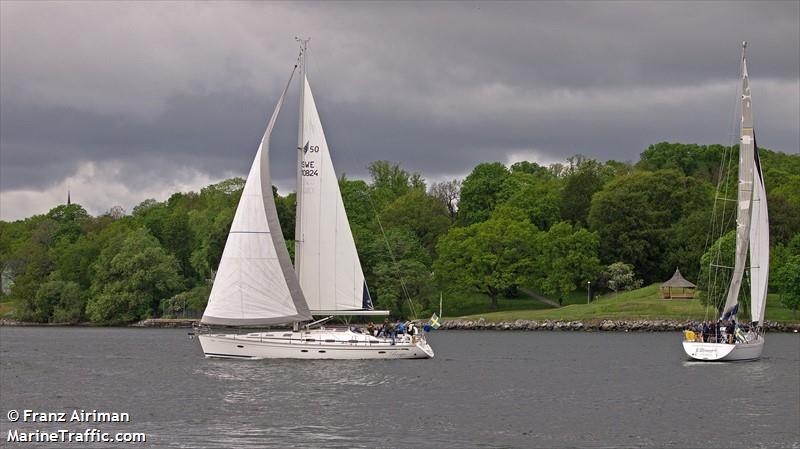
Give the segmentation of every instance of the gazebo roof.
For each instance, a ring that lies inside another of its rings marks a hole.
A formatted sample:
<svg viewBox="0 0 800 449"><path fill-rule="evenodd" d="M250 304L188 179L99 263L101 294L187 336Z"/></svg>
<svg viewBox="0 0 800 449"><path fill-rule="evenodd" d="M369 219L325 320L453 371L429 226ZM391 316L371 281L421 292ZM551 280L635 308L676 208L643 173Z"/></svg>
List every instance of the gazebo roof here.
<svg viewBox="0 0 800 449"><path fill-rule="evenodd" d="M683 277L677 267L676 270L671 279L661 284L661 288L696 288L696 285L690 282Z"/></svg>

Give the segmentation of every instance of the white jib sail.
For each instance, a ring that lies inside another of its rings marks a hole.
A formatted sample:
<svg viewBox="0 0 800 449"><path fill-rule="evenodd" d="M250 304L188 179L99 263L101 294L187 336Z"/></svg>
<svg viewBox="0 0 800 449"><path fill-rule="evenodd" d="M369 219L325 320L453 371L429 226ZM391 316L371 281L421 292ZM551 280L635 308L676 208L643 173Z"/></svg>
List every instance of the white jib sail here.
<svg viewBox="0 0 800 449"><path fill-rule="evenodd" d="M763 324L767 295L769 267L769 230L767 200L757 147L755 153L755 170L752 213L752 222L750 232L751 298L751 321Z"/></svg>
<svg viewBox="0 0 800 449"><path fill-rule="evenodd" d="M299 197L297 215L299 222L295 249L298 278L310 310L359 310L368 305L364 277L347 217L326 139L308 81L303 76L302 134L299 183L298 187Z"/></svg>
<svg viewBox="0 0 800 449"><path fill-rule="evenodd" d="M751 224L751 214L754 178L753 174L754 168L754 137L749 84L746 66L746 62L743 58L743 69L741 107L741 133L739 149L738 194L737 200L736 245L735 262L724 309L723 315L729 314L738 303L738 298L747 259Z"/></svg>
<svg viewBox="0 0 800 449"><path fill-rule="evenodd" d="M287 251L278 219L273 197L269 167L269 139L286 92L285 88L269 123L247 178L226 243L202 322L207 324L230 325L265 325L310 320L311 316L299 285Z"/></svg>

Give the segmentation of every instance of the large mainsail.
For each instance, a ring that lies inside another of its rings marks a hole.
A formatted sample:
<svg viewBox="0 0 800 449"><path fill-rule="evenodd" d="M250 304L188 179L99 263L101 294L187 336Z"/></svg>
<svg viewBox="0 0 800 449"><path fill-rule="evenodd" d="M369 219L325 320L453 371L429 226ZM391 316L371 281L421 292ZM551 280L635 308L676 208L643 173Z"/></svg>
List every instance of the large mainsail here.
<svg viewBox="0 0 800 449"><path fill-rule="evenodd" d="M358 255L340 192L338 181L330 156L329 149L307 78L304 73L301 77L301 124L299 148L298 199L295 255L296 269L305 298L311 311L338 311L368 309L372 307Z"/></svg>
<svg viewBox="0 0 800 449"><path fill-rule="evenodd" d="M290 260L278 219L273 196L269 163L269 140L288 87L287 83L269 122L247 178L226 243L207 306L201 321L206 324L229 325L266 325L308 320L311 316Z"/></svg>
<svg viewBox="0 0 800 449"><path fill-rule="evenodd" d="M739 174L738 183L736 245L735 263L724 309L723 317L734 314L738 304L738 299L749 249L750 257L751 309L751 318L753 322L762 322L766 303L769 263L769 232L766 194L754 131L750 87L745 54L743 48L742 64L741 129L739 151Z"/></svg>

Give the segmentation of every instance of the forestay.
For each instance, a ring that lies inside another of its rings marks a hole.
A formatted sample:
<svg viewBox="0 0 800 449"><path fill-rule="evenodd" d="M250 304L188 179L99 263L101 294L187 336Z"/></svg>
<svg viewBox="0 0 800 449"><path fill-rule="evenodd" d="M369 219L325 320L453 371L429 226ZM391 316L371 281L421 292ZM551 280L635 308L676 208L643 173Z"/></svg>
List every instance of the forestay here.
<svg viewBox="0 0 800 449"><path fill-rule="evenodd" d="M300 284L310 309L332 311L368 309L372 307L358 255L340 192L338 181L330 155L329 149L307 77L301 75L302 88L300 160L298 183L299 196L297 215L298 222L295 248L296 266Z"/></svg>
<svg viewBox="0 0 800 449"><path fill-rule="evenodd" d="M246 181L226 243L202 322L207 324L228 325L264 325L309 320L311 316L287 251L278 219L273 196L269 163L269 140L288 87L288 82L271 117Z"/></svg>

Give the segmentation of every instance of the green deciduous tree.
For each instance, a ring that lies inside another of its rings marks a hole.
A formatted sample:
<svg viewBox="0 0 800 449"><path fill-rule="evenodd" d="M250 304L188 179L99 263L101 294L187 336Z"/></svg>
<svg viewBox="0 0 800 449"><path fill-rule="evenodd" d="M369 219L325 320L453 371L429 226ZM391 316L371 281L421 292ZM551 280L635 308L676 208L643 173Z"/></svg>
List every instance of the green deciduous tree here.
<svg viewBox="0 0 800 449"><path fill-rule="evenodd" d="M554 177L553 173L549 169L534 162L526 161L520 161L511 165L510 170L511 174L527 174L542 179L546 179Z"/></svg>
<svg viewBox="0 0 800 449"><path fill-rule="evenodd" d="M177 294L168 299L164 300L162 306L164 315L174 316L174 317L186 315L188 313L196 314L201 312L205 309L211 290L210 284L200 285L189 290Z"/></svg>
<svg viewBox="0 0 800 449"><path fill-rule="evenodd" d="M546 230L561 219L559 194L560 190L559 181L549 176L543 179L527 175L514 174L506 180L501 197L503 198L500 204L504 205L508 204L524 212L526 218L540 230Z"/></svg>
<svg viewBox="0 0 800 449"><path fill-rule="evenodd" d="M458 222L463 225L468 225L487 220L497 204L501 201L503 189L506 181L510 174L509 170L501 163L495 162L493 163L483 163L476 166L463 182L460 193L458 216Z"/></svg>
<svg viewBox="0 0 800 449"><path fill-rule="evenodd" d="M401 168L399 164L383 160L372 162L368 167L372 179L371 190L371 198L376 208L381 209L387 204L406 193L411 189L426 190L424 181L419 173L410 173Z"/></svg>
<svg viewBox="0 0 800 449"><path fill-rule="evenodd" d="M48 212L47 217L51 219L57 223L57 228L53 237L54 240L66 240L70 242L77 240L83 233L82 228L91 218L83 207L77 204L72 204L68 205L60 205L52 209Z"/></svg>
<svg viewBox="0 0 800 449"><path fill-rule="evenodd" d="M664 169L673 169L681 171L686 176L691 176L710 182L716 182L719 176L720 162L725 151L730 151L729 149L720 145L702 146L704 145L661 142L650 146L641 154L637 168L653 171Z"/></svg>
<svg viewBox="0 0 800 449"><path fill-rule="evenodd" d="M770 242L774 245L788 242L792 237L800 232L800 196L793 202L779 194L772 195L768 193L769 226L770 232Z"/></svg>
<svg viewBox="0 0 800 449"><path fill-rule="evenodd" d="M288 241L293 241L295 237L296 209L296 193L292 192L285 197L279 196L277 187L273 185L272 189L277 213L284 239Z"/></svg>
<svg viewBox="0 0 800 449"><path fill-rule="evenodd" d="M60 279L77 283L82 290L87 290L91 284L91 265L98 256L100 252L100 242L95 233L79 237L79 238L71 244L63 241L56 245L52 252L55 260L55 267L59 274Z"/></svg>
<svg viewBox="0 0 800 449"><path fill-rule="evenodd" d="M606 263L620 261L634 265L645 282L654 282L670 275L675 268L668 256L675 242L673 225L697 210L708 209L712 196L712 190L710 185L682 175L674 170L661 170L656 172L639 172L613 180L593 196L588 220L591 230L599 232L601 260Z"/></svg>
<svg viewBox="0 0 800 449"><path fill-rule="evenodd" d="M371 197L370 186L364 181L346 179L343 174L339 180L339 185L348 219L351 226L355 226L366 227L374 220L375 214L374 204Z"/></svg>
<svg viewBox="0 0 800 449"><path fill-rule="evenodd" d="M621 262L616 262L611 264L604 270L603 275L606 287L614 292L637 289L641 287L643 282L642 280L636 278L634 268L632 265Z"/></svg>
<svg viewBox="0 0 800 449"><path fill-rule="evenodd" d="M695 283L700 269L700 261L707 244L711 222L712 209L702 208L689 212L670 227L670 239L668 253L665 257L669 268L675 267L680 269L685 278Z"/></svg>
<svg viewBox="0 0 800 449"><path fill-rule="evenodd" d="M413 232L404 228L387 229L385 236L379 233L365 231L359 238L359 255L365 271L365 276L376 307L380 309L390 310L394 315L407 315L410 311L407 306L408 297L418 305L427 301L424 297L427 288L431 287L431 257Z"/></svg>
<svg viewBox="0 0 800 449"><path fill-rule="evenodd" d="M782 304L787 308L793 311L793 319L797 320L797 312L800 307L800 255L795 255L788 258L776 271L774 281L779 292Z"/></svg>
<svg viewBox="0 0 800 449"><path fill-rule="evenodd" d="M52 271L55 264L48 246L53 242L53 237L57 230L57 223L51 219L40 216L26 220L26 226L30 227L29 238L14 245L14 251L4 259L13 271L14 282L11 292L11 296L20 299L22 303L21 319L28 319L29 311L36 309L31 304L41 283L45 282Z"/></svg>
<svg viewBox="0 0 800 449"><path fill-rule="evenodd" d="M716 311L721 311L725 303L727 291L731 277L731 270L723 267L733 267L735 259L736 231L730 231L715 241L712 245L703 255L701 259L701 269L697 284L699 292L698 296L702 304L714 307Z"/></svg>
<svg viewBox="0 0 800 449"><path fill-rule="evenodd" d="M95 275L92 283L91 294L86 310L89 318L96 322L106 322L111 321L128 322L158 315L158 307L161 300L170 297L183 287L183 280L180 275L180 267L177 260L163 249L157 240L145 228L138 228L125 235L113 240L104 248L93 267Z"/></svg>
<svg viewBox="0 0 800 449"><path fill-rule="evenodd" d="M434 265L434 270L438 279L452 289L471 291L487 294L491 299L491 310L497 310L497 300L500 293L519 285L523 285L529 281L534 268L534 247L537 231L536 227L526 220L512 220L501 218L494 218L462 228L453 228L441 238L437 246L438 259Z"/></svg>
<svg viewBox="0 0 800 449"><path fill-rule="evenodd" d="M381 214L381 218L384 228L388 229L399 227L407 229L413 232L430 254L434 252L436 243L439 237L446 232L450 224L448 211L440 201L430 196L423 191L414 189L397 198L386 207Z"/></svg>
<svg viewBox="0 0 800 449"><path fill-rule="evenodd" d="M574 171L565 178L565 184L560 196L560 209L562 218L569 221L574 224L586 224L592 197L595 193L601 190L604 182L611 177L604 175L601 164L593 160L587 160Z"/></svg>
<svg viewBox="0 0 800 449"><path fill-rule="evenodd" d="M546 294L556 297L561 305L566 296L580 286L597 278L602 268L599 261L598 254L599 241L597 235L582 228L574 229L568 222L561 222L552 226L548 232L538 234L539 245L536 281L537 286Z"/></svg>
<svg viewBox="0 0 800 449"><path fill-rule="evenodd" d="M26 311L27 315L24 319L41 322L76 323L82 319L84 304L80 288L76 283L57 280L51 280L40 284L30 308Z"/></svg>

